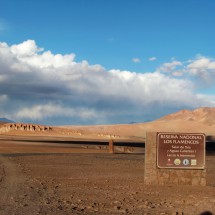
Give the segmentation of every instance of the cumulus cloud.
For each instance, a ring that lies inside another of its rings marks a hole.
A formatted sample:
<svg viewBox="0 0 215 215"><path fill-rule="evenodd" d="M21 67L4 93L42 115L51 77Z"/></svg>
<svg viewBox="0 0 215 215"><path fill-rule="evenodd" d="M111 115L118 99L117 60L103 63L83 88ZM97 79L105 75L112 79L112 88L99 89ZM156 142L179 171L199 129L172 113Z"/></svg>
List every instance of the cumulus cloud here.
<svg viewBox="0 0 215 215"><path fill-rule="evenodd" d="M167 75L184 78L185 79L192 79L195 84L202 87L211 87L215 80L215 60L212 58L210 58L202 56L198 56L190 60L183 62L178 61L174 60L170 62L165 63L160 66L157 71L163 73Z"/></svg>
<svg viewBox="0 0 215 215"><path fill-rule="evenodd" d="M13 54L19 58L19 56L21 60L22 58L20 57L25 57L29 56L30 57L37 54L38 52L43 50L42 48L38 48L36 45L35 41L33 40L27 40L20 44L14 45L11 46L10 49Z"/></svg>
<svg viewBox="0 0 215 215"><path fill-rule="evenodd" d="M187 72L194 76L200 77L202 79L206 81L214 81L215 79L215 60L202 56L196 59L192 60L190 60L188 65L187 68Z"/></svg>
<svg viewBox="0 0 215 215"><path fill-rule="evenodd" d="M132 62L136 63L140 63L141 61L141 59L139 58L132 58Z"/></svg>
<svg viewBox="0 0 215 215"><path fill-rule="evenodd" d="M171 72L177 68L175 67L182 66L183 66L182 62L178 61L175 61L174 59L174 61L166 63L163 64L159 69L160 71L167 72Z"/></svg>
<svg viewBox="0 0 215 215"><path fill-rule="evenodd" d="M181 70L177 69L181 67L189 74L199 74L193 70L198 69L200 64L194 61L185 66L180 61L173 61L162 65L159 71L151 73L137 73L128 71L114 70L106 70L100 65L91 65L85 60L77 62L73 53L65 55L55 54L37 46L36 42L32 40L28 40L21 43L10 46L5 43L0 43L0 93L0 102L5 101L7 106L0 106L0 112L17 120L26 120L44 122L44 120L58 117L63 118L65 123L68 119L74 119L73 123L79 123L80 121L86 123L122 123L137 120L142 120L146 117L152 118L163 114L168 108L172 110L186 107L191 108L202 106L210 106L214 104L214 99L203 95L200 96L195 93L196 85L190 78L179 78ZM204 68L206 67L213 71L213 61L204 64ZM171 76L174 72L177 77Z"/></svg>

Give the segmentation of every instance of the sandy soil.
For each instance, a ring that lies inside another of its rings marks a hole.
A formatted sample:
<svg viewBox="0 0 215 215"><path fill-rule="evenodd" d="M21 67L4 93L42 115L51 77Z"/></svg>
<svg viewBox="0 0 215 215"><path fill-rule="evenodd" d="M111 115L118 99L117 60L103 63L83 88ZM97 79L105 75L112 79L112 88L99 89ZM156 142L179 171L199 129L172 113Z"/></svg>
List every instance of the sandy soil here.
<svg viewBox="0 0 215 215"><path fill-rule="evenodd" d="M81 214L152 214L169 214L198 215L205 211L209 211L215 214L215 154L211 153L207 154L206 158L207 172L207 187L183 186L146 186L143 181L144 173L144 154L110 154L105 150L101 150L73 147L67 145L55 144L34 143L0 140L0 147L1 151L0 158L0 214L28 215L31 214L54 214L58 215Z"/></svg>

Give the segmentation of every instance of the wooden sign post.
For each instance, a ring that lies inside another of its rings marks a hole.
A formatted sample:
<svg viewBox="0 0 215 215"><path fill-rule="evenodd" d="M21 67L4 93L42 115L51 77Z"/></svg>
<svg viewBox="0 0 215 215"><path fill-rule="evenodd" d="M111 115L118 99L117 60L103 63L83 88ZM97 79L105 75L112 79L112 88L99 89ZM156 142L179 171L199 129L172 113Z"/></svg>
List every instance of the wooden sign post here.
<svg viewBox="0 0 215 215"><path fill-rule="evenodd" d="M109 153L114 153L114 143L112 139L110 139L109 142Z"/></svg>

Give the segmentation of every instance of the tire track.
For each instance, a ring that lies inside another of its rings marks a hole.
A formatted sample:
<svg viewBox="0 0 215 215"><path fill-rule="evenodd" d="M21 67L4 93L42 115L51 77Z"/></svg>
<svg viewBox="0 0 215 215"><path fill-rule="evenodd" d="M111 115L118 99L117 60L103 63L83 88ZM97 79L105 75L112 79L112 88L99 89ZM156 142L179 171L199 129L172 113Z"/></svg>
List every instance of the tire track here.
<svg viewBox="0 0 215 215"><path fill-rule="evenodd" d="M24 176L14 163L10 160L10 157L5 157L0 155L0 207L0 214L4 215L5 214L16 214L17 209L21 207L22 207L21 200L25 199L24 198L24 194L23 196L25 189L25 180Z"/></svg>

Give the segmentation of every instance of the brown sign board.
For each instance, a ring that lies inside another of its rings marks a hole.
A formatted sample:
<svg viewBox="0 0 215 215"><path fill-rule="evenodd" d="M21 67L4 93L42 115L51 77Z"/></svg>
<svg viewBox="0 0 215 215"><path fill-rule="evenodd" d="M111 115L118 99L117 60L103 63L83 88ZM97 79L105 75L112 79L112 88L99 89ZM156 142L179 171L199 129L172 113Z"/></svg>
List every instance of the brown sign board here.
<svg viewBox="0 0 215 215"><path fill-rule="evenodd" d="M205 167L205 135L201 133L168 133L164 132L162 133L157 133L157 167L160 168L165 168L186 169L204 169Z"/></svg>

